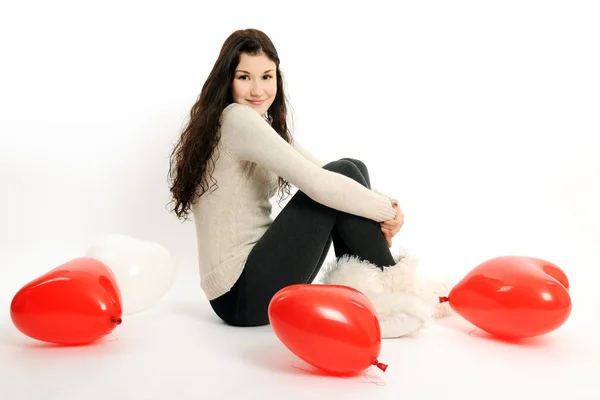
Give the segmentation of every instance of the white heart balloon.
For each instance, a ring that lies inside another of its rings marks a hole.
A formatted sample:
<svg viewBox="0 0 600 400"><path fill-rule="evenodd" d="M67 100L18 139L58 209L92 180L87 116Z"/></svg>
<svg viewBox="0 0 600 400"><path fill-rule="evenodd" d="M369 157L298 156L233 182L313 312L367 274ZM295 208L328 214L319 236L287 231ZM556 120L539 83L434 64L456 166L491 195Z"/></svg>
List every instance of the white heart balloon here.
<svg viewBox="0 0 600 400"><path fill-rule="evenodd" d="M87 249L85 256L93 258L104 263L114 272L122 295L123 313L128 314L138 312L151 306L159 300L169 289L172 285L175 277L175 267L171 255L165 247L153 242L137 239L121 234L112 234L100 238Z"/></svg>

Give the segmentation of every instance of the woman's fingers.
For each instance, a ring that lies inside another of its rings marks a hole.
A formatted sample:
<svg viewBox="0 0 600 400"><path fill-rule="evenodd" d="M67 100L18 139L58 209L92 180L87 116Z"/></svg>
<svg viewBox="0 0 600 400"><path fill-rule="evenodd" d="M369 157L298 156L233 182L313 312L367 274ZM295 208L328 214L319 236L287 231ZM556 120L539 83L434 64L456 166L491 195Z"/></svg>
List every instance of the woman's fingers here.
<svg viewBox="0 0 600 400"><path fill-rule="evenodd" d="M382 226L381 231L387 236L393 236L399 232L399 229L391 229L383 228Z"/></svg>
<svg viewBox="0 0 600 400"><path fill-rule="evenodd" d="M380 224L391 228L398 227L402 226L404 223L404 217L397 219L389 220L381 222Z"/></svg>
<svg viewBox="0 0 600 400"><path fill-rule="evenodd" d="M401 224L400 221L399 221L393 220L395 221L384 222L380 225L383 227L389 229L394 229L398 228Z"/></svg>

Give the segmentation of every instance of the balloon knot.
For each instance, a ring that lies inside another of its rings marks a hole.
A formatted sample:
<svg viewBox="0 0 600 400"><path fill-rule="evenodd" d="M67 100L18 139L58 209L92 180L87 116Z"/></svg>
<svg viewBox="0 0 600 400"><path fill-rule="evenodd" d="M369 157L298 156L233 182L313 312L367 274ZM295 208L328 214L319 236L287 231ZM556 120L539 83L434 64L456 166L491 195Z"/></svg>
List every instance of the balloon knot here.
<svg viewBox="0 0 600 400"><path fill-rule="evenodd" d="M374 360L372 364L379 368L380 369L385 372L388 366L387 364L381 363L376 359L377 360Z"/></svg>
<svg viewBox="0 0 600 400"><path fill-rule="evenodd" d="M116 324L119 325L122 323L122 319L119 317L113 317L111 321Z"/></svg>
<svg viewBox="0 0 600 400"><path fill-rule="evenodd" d="M449 298L445 296L441 296L440 298L439 296L439 303L441 303L448 302L449 300Z"/></svg>

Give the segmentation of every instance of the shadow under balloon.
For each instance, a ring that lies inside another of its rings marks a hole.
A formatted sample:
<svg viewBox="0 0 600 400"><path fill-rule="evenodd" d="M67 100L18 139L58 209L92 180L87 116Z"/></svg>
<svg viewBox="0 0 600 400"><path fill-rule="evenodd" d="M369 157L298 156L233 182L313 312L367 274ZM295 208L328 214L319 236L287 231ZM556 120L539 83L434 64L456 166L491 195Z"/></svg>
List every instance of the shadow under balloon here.
<svg viewBox="0 0 600 400"><path fill-rule="evenodd" d="M304 372L293 367L293 365L297 365L305 369L311 369L312 367L296 357L281 345L274 343L275 344L255 345L251 346L244 349L240 349L238 354L245 363L250 364L259 368L270 372L287 373L294 373L298 374Z"/></svg>
<svg viewBox="0 0 600 400"><path fill-rule="evenodd" d="M13 326L9 323L0 324L0 346L7 347L17 350L24 350L31 354L51 352L57 351L63 353L78 353L82 354L98 352L98 349L111 347L112 342L119 340L111 334L89 343L74 345L69 345L52 343L40 341L29 337L21 333Z"/></svg>
<svg viewBox="0 0 600 400"><path fill-rule="evenodd" d="M467 339L475 338L475 340L508 345L532 348L540 348L544 349L552 347L554 345L554 341L547 335L543 335L534 337L513 339L500 337L490 334L484 331L455 315L438 320L437 324L446 329L452 330L464 334Z"/></svg>
<svg viewBox="0 0 600 400"><path fill-rule="evenodd" d="M345 375L339 376L317 368L307 363L296 356L283 345L276 343L271 344L255 345L239 351L238 355L244 362L248 364L271 373L310 377L314 376L329 379L357 379L362 383L372 383L382 385L381 378L377 376L377 372L371 373L370 368L352 375Z"/></svg>

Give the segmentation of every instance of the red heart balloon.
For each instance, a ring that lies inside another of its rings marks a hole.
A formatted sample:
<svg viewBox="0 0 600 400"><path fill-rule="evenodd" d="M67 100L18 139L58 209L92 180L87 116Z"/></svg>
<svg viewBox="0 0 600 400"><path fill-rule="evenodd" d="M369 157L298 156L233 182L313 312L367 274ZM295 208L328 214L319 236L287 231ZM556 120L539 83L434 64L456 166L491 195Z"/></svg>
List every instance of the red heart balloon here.
<svg viewBox="0 0 600 400"><path fill-rule="evenodd" d="M452 308L460 315L484 331L499 337L514 339L537 336L551 332L564 324L570 315L572 306L568 288L569 283L565 273L557 266L547 261L538 258L521 256L502 256L485 261L468 273L451 291L448 297L439 301L449 301Z"/></svg>
<svg viewBox="0 0 600 400"><path fill-rule="evenodd" d="M29 337L42 341L59 344L74 345L90 343L110 333L121 323L122 311L121 294L114 275L110 269L100 261L90 258L76 258L57 267L27 284L16 293L11 304L11 318L16 328Z"/></svg>
<svg viewBox="0 0 600 400"><path fill-rule="evenodd" d="M300 358L313 366L331 374L342 376L356 374L374 364L384 371L388 366L377 361L381 348L381 335L379 321L372 303L360 292L347 286L314 284L299 284L286 287L275 294L270 303L268 311L272 329L285 346Z"/></svg>

